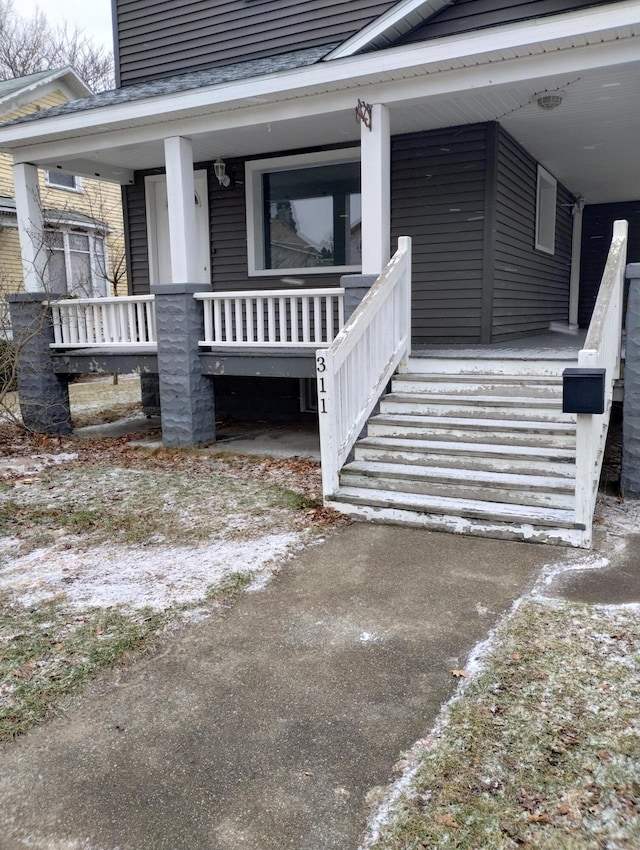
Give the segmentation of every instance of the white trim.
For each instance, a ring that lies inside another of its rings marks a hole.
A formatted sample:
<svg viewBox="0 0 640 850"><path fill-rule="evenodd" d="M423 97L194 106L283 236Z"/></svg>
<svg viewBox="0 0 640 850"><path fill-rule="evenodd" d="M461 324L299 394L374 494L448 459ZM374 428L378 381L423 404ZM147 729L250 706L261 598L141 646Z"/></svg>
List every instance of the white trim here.
<svg viewBox="0 0 640 850"><path fill-rule="evenodd" d="M372 108L371 121L371 130L361 123L361 181L362 203L362 273L379 275L389 261L391 253L391 138L390 119L388 107L383 104L374 104Z"/></svg>
<svg viewBox="0 0 640 850"><path fill-rule="evenodd" d="M551 255L555 255L555 233L557 221L557 179L538 163L537 170L536 195L535 245L535 250ZM548 228L550 216L553 220L553 224L548 235L548 239L542 231Z"/></svg>
<svg viewBox="0 0 640 850"><path fill-rule="evenodd" d="M323 58L323 62L351 56L374 44L379 39L391 41L400 37L415 27L420 25L452 3L454 0L401 0L401 1ZM393 38L388 35L393 32Z"/></svg>
<svg viewBox="0 0 640 850"><path fill-rule="evenodd" d="M283 274L320 274L335 273L346 274L360 271L361 266L330 266L275 269L261 269L261 259L264 255L263 231L261 218L256 213L262 210L262 188L261 177L263 173L290 170L312 166L319 166L350 162L360 162L360 147L350 147L341 149L246 161L245 166L245 187L248 273L250 277L272 277Z"/></svg>
<svg viewBox="0 0 640 850"><path fill-rule="evenodd" d="M24 281L25 291L44 291L44 286L47 257L44 243L44 218L40 200L38 168L31 164L14 164L13 169L14 187Z"/></svg>
<svg viewBox="0 0 640 850"><path fill-rule="evenodd" d="M447 37L430 42L355 56L258 77L83 111L0 128L0 147L11 149L53 134L67 133L84 134L91 139L69 140L58 149L61 154L109 148L122 144L161 138L167 135L216 129L214 114L243 103L245 116L231 115L230 126L251 126L256 116L245 104L261 97L268 112L267 98L287 97L292 118L299 114L299 105L294 99L324 92L327 86L355 88L374 87L366 94L370 101L391 103L395 98L394 91L403 92L397 99L440 93L444 88L424 79L427 74L463 81L466 88L577 70L635 61L638 57L637 39L615 37L612 41L578 47L572 46L576 38L597 34L599 43L603 32L640 24L640 0L626 0L620 3L494 28L464 35ZM46 144L17 154L25 162L31 157L53 156L56 149ZM536 51L535 55L509 60L502 59L504 50L528 48ZM340 100L335 92L328 104L321 99L323 109L328 112L344 108L344 97ZM510 69L528 68L526 76L496 74L496 68ZM391 88L383 83L390 73L404 77L411 70L413 79L392 80ZM184 114L209 110L207 115L187 122ZM463 72L471 70L478 75L477 83L468 83ZM145 121L159 122L150 128L144 126ZM167 122L177 122L167 134ZM544 42L551 42L548 52L543 49ZM354 91L346 91L351 103Z"/></svg>
<svg viewBox="0 0 640 850"><path fill-rule="evenodd" d="M30 83L25 82L24 86L0 97L0 113L5 114L15 111L25 105L32 103L39 98L43 97L59 89L70 100L91 96L92 92L72 68L68 67L51 72L46 76ZM23 79L28 81L28 76Z"/></svg>

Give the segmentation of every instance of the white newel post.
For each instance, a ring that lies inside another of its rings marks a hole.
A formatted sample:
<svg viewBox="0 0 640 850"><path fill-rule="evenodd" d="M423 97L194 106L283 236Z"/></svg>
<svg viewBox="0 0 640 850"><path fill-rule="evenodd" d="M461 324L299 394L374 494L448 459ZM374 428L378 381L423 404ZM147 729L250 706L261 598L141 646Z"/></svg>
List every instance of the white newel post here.
<svg viewBox="0 0 640 850"><path fill-rule="evenodd" d="M195 189L192 146L191 140L181 137L171 137L164 140L169 224L169 235L172 279L172 283L195 283L198 279L198 255L195 201Z"/></svg>
<svg viewBox="0 0 640 850"><path fill-rule="evenodd" d="M390 145L390 118L388 108L383 104L373 104L371 111L371 130L362 122L361 127L361 185L362 207L362 273L379 275L389 260L391 253L391 174Z"/></svg>
<svg viewBox="0 0 640 850"><path fill-rule="evenodd" d="M44 219L40 197L37 167L26 162L13 165L17 221L21 248L25 290L29 292L45 291L46 286L45 279L47 256L44 244Z"/></svg>

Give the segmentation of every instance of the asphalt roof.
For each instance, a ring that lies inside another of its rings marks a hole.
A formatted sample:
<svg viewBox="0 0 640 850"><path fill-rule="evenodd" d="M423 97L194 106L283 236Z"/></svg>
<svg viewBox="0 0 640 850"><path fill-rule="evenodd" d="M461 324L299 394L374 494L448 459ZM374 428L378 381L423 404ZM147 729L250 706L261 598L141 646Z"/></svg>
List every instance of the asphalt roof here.
<svg viewBox="0 0 640 850"><path fill-rule="evenodd" d="M291 52L273 57L250 60L150 81L102 92L72 101L18 118L2 126L8 126L130 102L134 102L160 96L173 94L214 85L260 77L281 71L291 70L316 63L337 46L337 42Z"/></svg>
<svg viewBox="0 0 640 850"><path fill-rule="evenodd" d="M3 98L11 94L50 76L55 73L55 69L47 69L47 70L31 74L26 76L18 77L0 81L0 98Z"/></svg>

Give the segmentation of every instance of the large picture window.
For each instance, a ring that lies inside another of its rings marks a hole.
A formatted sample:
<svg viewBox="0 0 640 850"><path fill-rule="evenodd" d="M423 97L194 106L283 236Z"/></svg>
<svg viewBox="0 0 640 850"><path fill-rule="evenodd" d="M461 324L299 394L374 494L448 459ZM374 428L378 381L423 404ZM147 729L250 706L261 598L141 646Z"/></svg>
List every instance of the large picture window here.
<svg viewBox="0 0 640 850"><path fill-rule="evenodd" d="M249 252L249 270L251 274L265 275L280 271L292 272L357 271L361 266L361 219L360 164L357 153L351 150L247 162L247 228Z"/></svg>
<svg viewBox="0 0 640 850"><path fill-rule="evenodd" d="M48 230L47 234L48 260L48 278L50 291L55 294L64 294L80 297L100 297L108 295L107 278L107 261L104 238L101 234L63 230Z"/></svg>

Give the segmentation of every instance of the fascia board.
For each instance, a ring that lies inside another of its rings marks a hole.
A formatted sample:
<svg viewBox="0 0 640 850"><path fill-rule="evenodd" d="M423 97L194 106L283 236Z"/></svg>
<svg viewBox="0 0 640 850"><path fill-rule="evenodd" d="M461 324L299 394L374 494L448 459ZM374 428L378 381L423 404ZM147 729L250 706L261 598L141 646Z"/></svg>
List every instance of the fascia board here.
<svg viewBox="0 0 640 850"><path fill-rule="evenodd" d="M400 27L403 31L407 31L424 22L452 3L454 0L402 0L370 24L365 27L326 56L322 61L329 61L354 55L372 44L379 38L395 28ZM419 19L418 24L406 25L403 28L403 24L409 16L414 16Z"/></svg>
<svg viewBox="0 0 640 850"><path fill-rule="evenodd" d="M294 99L240 110L211 113L190 118L105 131L98 129L89 135L49 140L16 146L13 151L14 161L36 163L45 166L60 157L72 162L74 156L85 156L90 149L95 154L121 146L153 143L167 136L180 135L188 137L203 133L255 127L281 120L298 120L321 114L326 115L340 111L352 111L355 103L353 88L298 100ZM431 76L391 81L357 89L358 93L373 102L393 104L426 97L487 88L535 79L578 73L586 67L605 67L637 61L638 49L636 41L623 46L617 41L557 53L508 60L496 66L488 65L458 69Z"/></svg>
<svg viewBox="0 0 640 850"><path fill-rule="evenodd" d="M6 113L11 112L55 90L59 87L69 99L80 98L92 95L91 91L71 68L66 68L51 73L50 75L23 87L0 99L0 113Z"/></svg>
<svg viewBox="0 0 640 850"><path fill-rule="evenodd" d="M136 101L78 112L0 128L0 148L11 150L55 134L71 133L81 135L155 123L163 124L172 120L172 114L215 108L222 111L240 107L265 106L272 100L285 97L289 100L332 90L336 92L359 85L368 85L367 79L380 80L380 74L427 73L430 65L435 72L439 64L451 62L483 66L482 56L529 46L640 24L640 0L626 0L620 3L594 9L578 14L572 13L445 39L427 45L421 44L350 57L266 76ZM543 65L556 53L569 53L569 49L542 54Z"/></svg>

